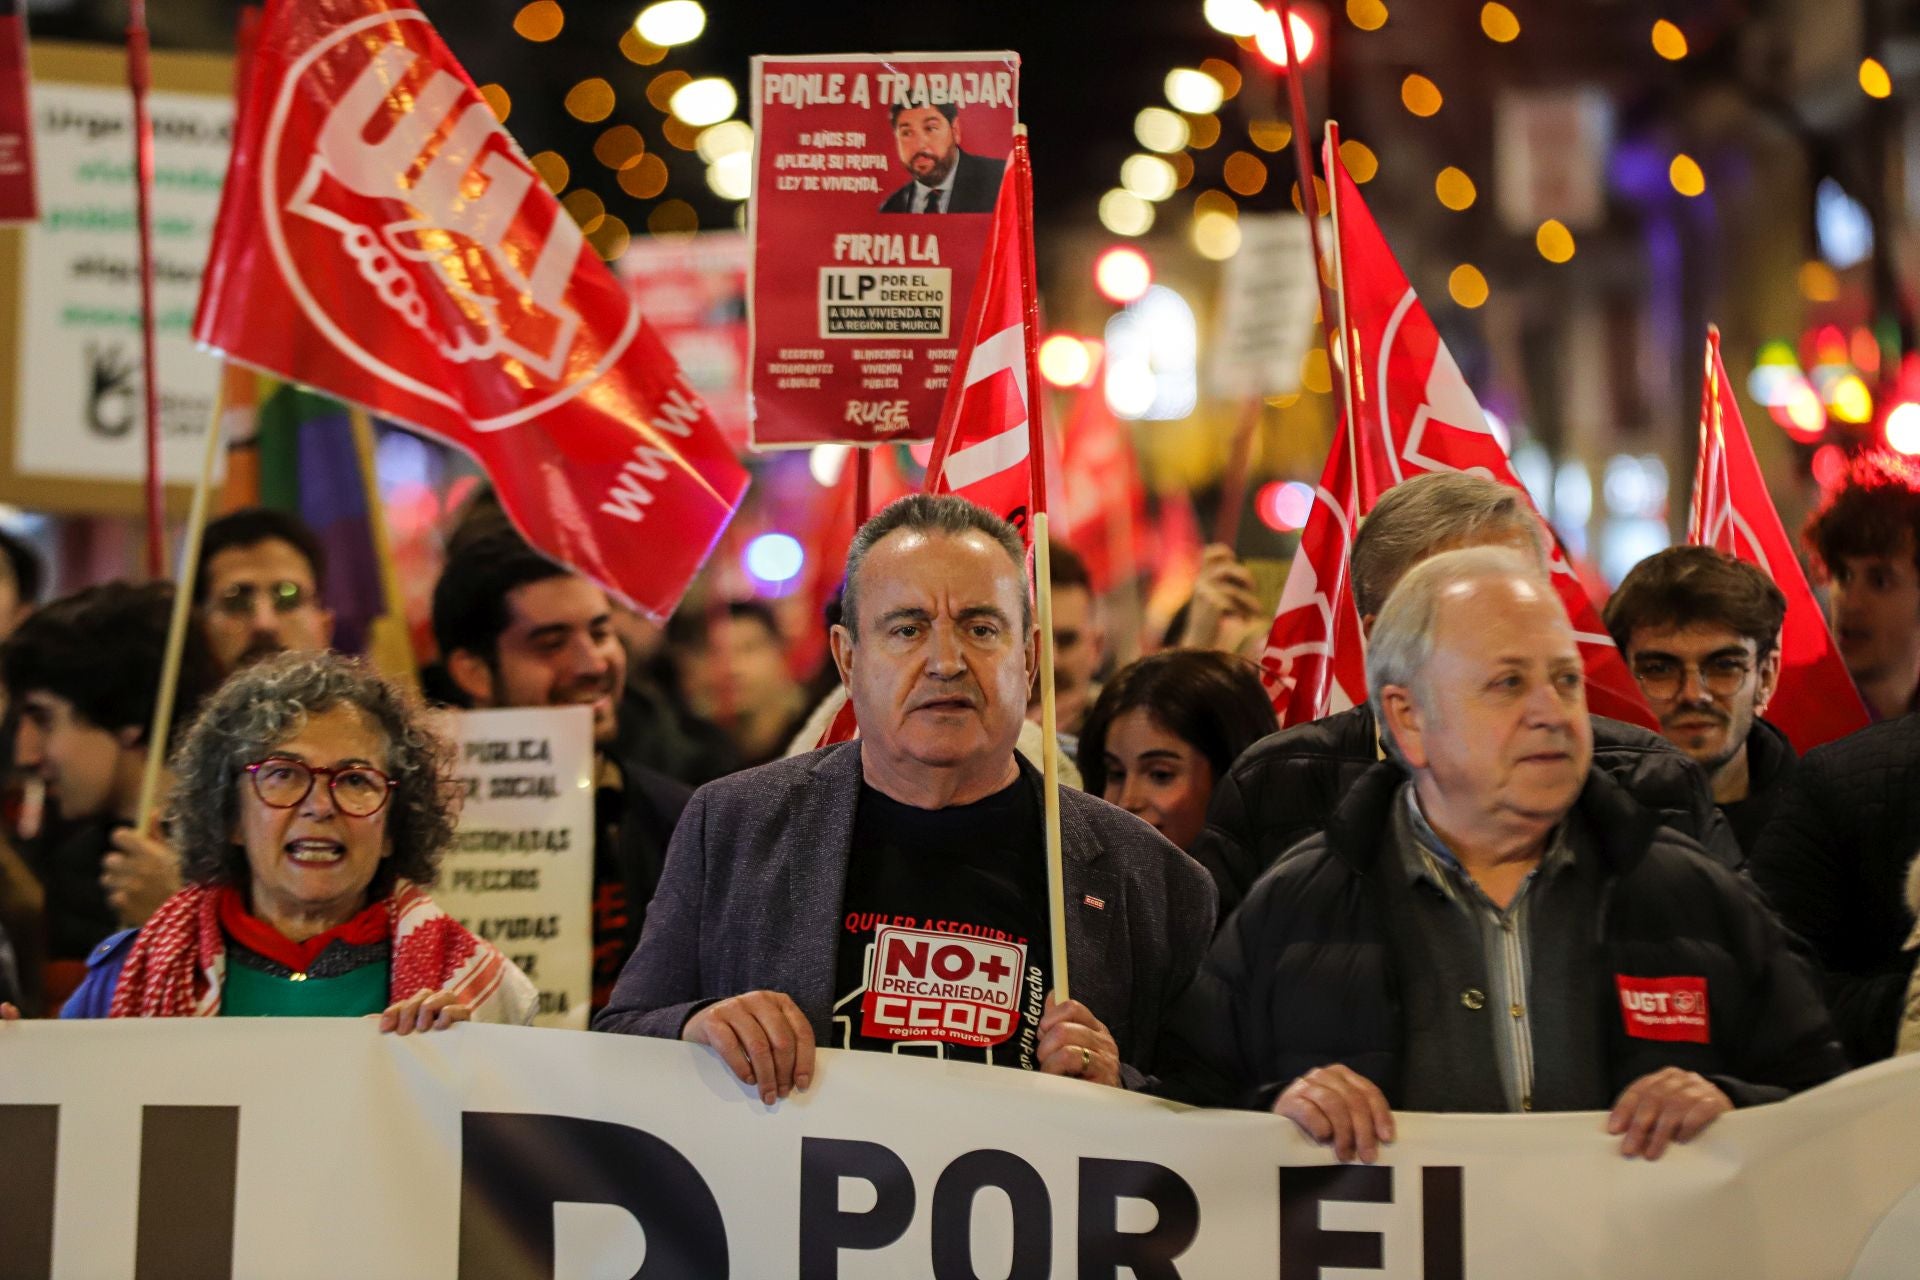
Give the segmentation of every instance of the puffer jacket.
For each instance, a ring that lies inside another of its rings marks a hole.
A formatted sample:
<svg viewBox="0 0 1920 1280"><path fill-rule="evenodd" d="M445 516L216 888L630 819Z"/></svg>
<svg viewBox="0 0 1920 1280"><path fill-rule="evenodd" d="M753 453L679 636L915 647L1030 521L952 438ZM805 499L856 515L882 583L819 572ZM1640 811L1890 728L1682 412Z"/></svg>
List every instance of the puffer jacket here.
<svg viewBox="0 0 1920 1280"><path fill-rule="evenodd" d="M1742 877L1705 856L1694 842L1667 829L1605 774L1591 773L1573 814L1593 834L1588 855L1601 859L1601 916L1583 943L1594 947L1602 985L1594 1003L1606 1023L1597 1034L1614 1094L1640 1076L1672 1065L1713 1079L1738 1106L1773 1101L1833 1077L1847 1067L1812 973ZM1177 1009L1159 1053L1165 1093L1192 1103L1266 1108L1288 1083L1313 1067L1339 1062L1374 1081L1397 1107L1405 1024L1382 887L1385 860L1395 859L1388 814L1405 774L1386 762L1365 773L1343 800L1329 825L1268 872L1220 931L1199 974ZM1615 977L1699 976L1707 982L1709 1042L1639 1039L1627 1031Z"/></svg>
<svg viewBox="0 0 1920 1280"><path fill-rule="evenodd" d="M1359 778L1381 760L1372 708L1364 705L1270 735L1247 749L1215 787L1203 833L1190 854L1215 877L1223 920L1263 872L1300 841L1319 832ZM1706 777L1689 758L1657 734L1623 722L1593 716L1594 771L1610 776L1667 826L1699 843L1714 858L1737 871L1745 861L1714 801Z"/></svg>
<svg viewBox="0 0 1920 1280"><path fill-rule="evenodd" d="M1809 944L1823 973L1828 1001L1850 1057L1861 1065L1890 1056L1915 959L1902 949L1914 926L1902 891L1907 870L1920 848L1920 714L1908 714L1815 749L1803 756L1779 796L1753 854L1752 875L1787 927Z"/></svg>

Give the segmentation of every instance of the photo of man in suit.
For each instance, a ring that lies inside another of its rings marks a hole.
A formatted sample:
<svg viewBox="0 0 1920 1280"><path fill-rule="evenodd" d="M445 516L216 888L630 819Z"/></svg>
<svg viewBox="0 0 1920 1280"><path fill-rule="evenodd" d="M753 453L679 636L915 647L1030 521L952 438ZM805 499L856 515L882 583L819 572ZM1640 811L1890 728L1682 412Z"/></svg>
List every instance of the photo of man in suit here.
<svg viewBox="0 0 1920 1280"><path fill-rule="evenodd" d="M883 213L990 213L995 207L1005 161L978 156L962 149L962 130L954 105L913 105L896 103L890 110L891 126L898 153L912 180L890 194L879 210Z"/></svg>

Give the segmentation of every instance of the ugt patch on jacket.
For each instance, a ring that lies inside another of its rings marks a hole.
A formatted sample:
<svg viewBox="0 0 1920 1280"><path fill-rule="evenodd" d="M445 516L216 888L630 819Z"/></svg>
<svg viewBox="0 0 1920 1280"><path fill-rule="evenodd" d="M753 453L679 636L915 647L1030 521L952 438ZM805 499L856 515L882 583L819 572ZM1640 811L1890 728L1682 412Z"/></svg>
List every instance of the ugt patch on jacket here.
<svg viewBox="0 0 1920 1280"><path fill-rule="evenodd" d="M1699 976L1644 977L1615 974L1626 1033L1638 1039L1710 1043L1707 981Z"/></svg>

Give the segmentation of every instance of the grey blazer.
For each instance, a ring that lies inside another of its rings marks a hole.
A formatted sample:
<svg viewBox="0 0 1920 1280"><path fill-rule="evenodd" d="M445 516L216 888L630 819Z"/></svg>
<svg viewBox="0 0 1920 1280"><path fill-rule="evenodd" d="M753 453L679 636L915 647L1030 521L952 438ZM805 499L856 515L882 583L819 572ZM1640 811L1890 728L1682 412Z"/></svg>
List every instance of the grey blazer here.
<svg viewBox="0 0 1920 1280"><path fill-rule="evenodd" d="M822 1043L827 1043L845 877L862 774L858 740L737 773L699 788L678 823L638 949L626 964L609 1004L595 1019L594 1029L676 1039L692 1013L719 999L763 988L787 993L809 1019ZM1142 1083L1167 1013L1196 972L1213 932L1216 896L1211 879L1201 867L1141 820L1083 791L1061 788L1061 814L1070 992L1106 1024L1118 1045L1128 1085ZM1042 784L1039 772L1022 759L1021 774L1036 791Z"/></svg>

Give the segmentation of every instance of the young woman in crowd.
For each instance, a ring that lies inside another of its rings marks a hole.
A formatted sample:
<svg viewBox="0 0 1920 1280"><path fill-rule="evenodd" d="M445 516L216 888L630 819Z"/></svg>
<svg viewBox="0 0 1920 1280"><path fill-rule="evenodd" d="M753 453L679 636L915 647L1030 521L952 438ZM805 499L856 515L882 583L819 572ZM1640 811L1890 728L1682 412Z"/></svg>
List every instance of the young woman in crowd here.
<svg viewBox="0 0 1920 1280"><path fill-rule="evenodd" d="M1215 783L1244 749L1278 728L1276 716L1251 663L1234 655L1215 650L1176 649L1149 656L1127 666L1106 684L1085 722L1078 748L1078 762L1087 790L1141 817L1183 850L1190 849L1201 833Z"/></svg>
<svg viewBox="0 0 1920 1280"><path fill-rule="evenodd" d="M187 883L142 927L103 942L63 1016L380 1016L382 1031L439 1030L465 1020L530 1023L538 1000L532 983L498 951L439 910L425 892L454 831L449 746L426 725L419 705L354 660L324 653L281 656L244 669L211 698L178 751L171 823Z"/></svg>

